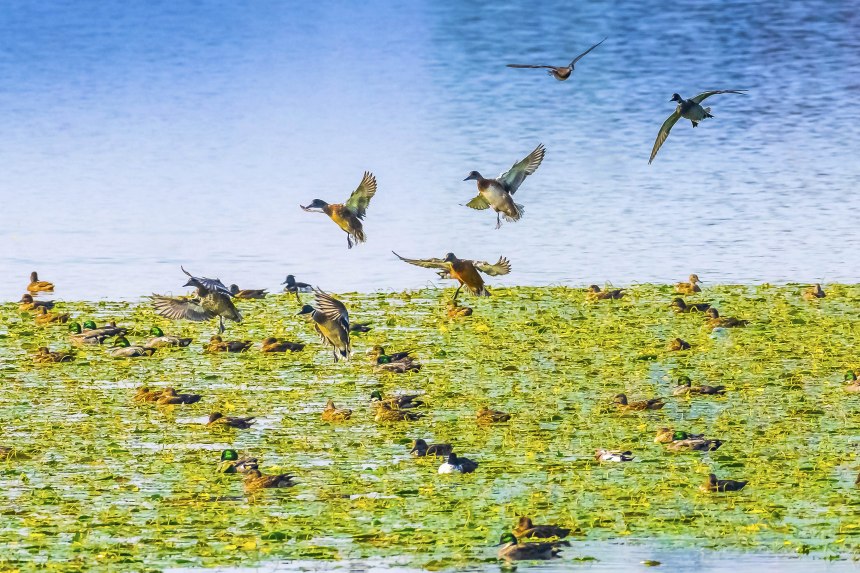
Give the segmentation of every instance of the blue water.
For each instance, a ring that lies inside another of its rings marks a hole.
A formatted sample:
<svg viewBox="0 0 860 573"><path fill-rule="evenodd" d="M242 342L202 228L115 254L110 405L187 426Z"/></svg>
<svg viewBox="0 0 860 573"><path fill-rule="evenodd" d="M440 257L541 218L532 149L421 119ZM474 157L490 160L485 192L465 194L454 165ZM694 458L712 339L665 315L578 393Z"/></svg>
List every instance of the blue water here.
<svg viewBox="0 0 860 573"><path fill-rule="evenodd" d="M433 283L433 272L399 263L389 250L412 257L456 255L487 260L507 255L515 270L490 284L523 284L675 281L694 271L709 282L857 281L860 129L860 20L855 2L562 2L216 2L35 2L11 0L0 5L0 96L1 122L0 299L19 298L31 269L58 284L58 298L133 298L153 292L182 291L179 266L249 288L276 287L287 272L333 291L413 288ZM475 194L474 182L461 181L473 168L495 176L540 143L549 149L544 163L516 195L527 208L523 219L494 231L495 216L462 206ZM348 251L344 234L328 219L298 209L315 197L340 202L356 187L365 169L376 173L380 185L365 222L368 243ZM647 160L659 126L675 107L669 97L722 88L749 88L749 96L723 95L709 99L715 117L694 130L680 121L650 167ZM564 63L607 35L609 39L578 63L573 79L559 83L538 70L508 70L506 62Z"/></svg>

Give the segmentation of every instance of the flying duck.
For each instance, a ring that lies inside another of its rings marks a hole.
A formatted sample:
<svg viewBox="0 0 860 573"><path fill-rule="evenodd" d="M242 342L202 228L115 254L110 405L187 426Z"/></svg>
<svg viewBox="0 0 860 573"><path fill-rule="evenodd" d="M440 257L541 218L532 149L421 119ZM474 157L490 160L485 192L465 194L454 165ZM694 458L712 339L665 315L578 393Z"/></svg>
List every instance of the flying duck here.
<svg viewBox="0 0 860 573"><path fill-rule="evenodd" d="M171 319L184 319L197 322L207 321L217 316L219 320L219 331L224 333L224 318L240 323L243 318L231 300L232 294L228 288L219 280L193 276L182 267L182 271L190 278L184 286L196 287L197 291L197 298L177 298L158 295L151 296L156 313Z"/></svg>
<svg viewBox="0 0 860 573"><path fill-rule="evenodd" d="M463 181L477 180L478 195L465 205L476 210L482 210L492 207L497 214L497 230L501 225L501 216L504 216L506 221L512 222L520 220L525 208L520 204L516 204L512 197L526 178L535 172L543 160L546 150L543 144L539 144L528 156L494 179L486 179L477 171L472 171Z"/></svg>
<svg viewBox="0 0 860 573"><path fill-rule="evenodd" d="M433 268L440 269L439 276L444 279L454 279L458 281L459 285L454 295L455 300L464 284L474 294L480 296L490 296L490 291L485 287L481 272L490 276L497 276L509 274L511 270L510 262L503 256L493 265L486 262L463 259L459 259L452 253L447 253L444 259L433 258L427 259L411 259L405 258L392 251L399 259L410 264L426 268Z"/></svg>
<svg viewBox="0 0 860 573"><path fill-rule="evenodd" d="M577 62L591 51L604 42L606 38L605 38L584 52L579 55L571 61L569 65L564 67L560 67L545 65L507 64L507 67L522 69L547 69L547 73L560 81L565 81L571 76Z"/></svg>
<svg viewBox="0 0 860 573"><path fill-rule="evenodd" d="M367 241L361 224L370 201L377 191L377 182L375 176L370 172L366 171L360 184L344 204L329 204L322 200L316 198L307 206L299 206L307 212L321 212L327 215L347 234L348 248L353 248L353 239L357 244Z"/></svg>

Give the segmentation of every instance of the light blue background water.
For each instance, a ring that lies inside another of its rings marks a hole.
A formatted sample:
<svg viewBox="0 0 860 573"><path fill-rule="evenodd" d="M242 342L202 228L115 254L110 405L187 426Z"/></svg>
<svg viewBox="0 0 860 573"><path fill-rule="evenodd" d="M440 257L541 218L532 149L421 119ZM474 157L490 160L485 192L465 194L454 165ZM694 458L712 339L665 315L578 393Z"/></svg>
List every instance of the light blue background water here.
<svg viewBox="0 0 860 573"><path fill-rule="evenodd" d="M288 271L333 291L418 287L433 281L434 273L397 262L389 250L414 258L447 253L488 260L507 254L515 270L498 284L590 283L679 280L694 270L710 282L787 281L857 281L860 85L860 17L855 2L490 2L371 2L4 2L0 7L0 155L2 162L0 225L0 299L18 299L32 269L58 284L58 298L124 297L181 290L180 262L193 272L250 288L275 287ZM540 143L548 147L547 159L516 196L526 207L526 217L495 232L493 214L462 207L475 193L474 183L461 181L472 168L495 176ZM307 214L297 206L318 197L335 203L348 197L366 168L378 175L379 187L365 222L369 242L348 252L344 234L322 215ZM695 130L679 122L652 166L647 161L659 124L673 111L672 92L687 96L713 88L749 88L750 96L716 96L708 101L715 116ZM559 83L540 71L505 69L506 62L564 63L606 35L609 39L580 62L572 80Z"/></svg>

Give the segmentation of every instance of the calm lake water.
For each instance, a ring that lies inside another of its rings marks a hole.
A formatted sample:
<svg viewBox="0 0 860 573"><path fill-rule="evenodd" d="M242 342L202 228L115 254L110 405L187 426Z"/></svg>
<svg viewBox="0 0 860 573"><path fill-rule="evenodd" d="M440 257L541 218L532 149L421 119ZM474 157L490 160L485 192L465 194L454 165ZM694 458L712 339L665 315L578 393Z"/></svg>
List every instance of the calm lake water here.
<svg viewBox="0 0 860 573"><path fill-rule="evenodd" d="M135 298L153 292L182 291L181 263L192 272L253 288L275 288L288 271L332 291L412 288L433 282L434 273L398 262L389 251L412 257L456 255L487 260L507 255L515 270L498 284L573 284L678 280L695 270L708 282L857 281L860 108L860 13L855 2L575 2L254 2L32 2L11 0L0 6L0 96L3 118L0 232L0 299L18 299L32 269L58 284L59 299ZM495 176L541 143L548 148L545 162L516 195L527 211L522 221L494 230L495 216L462 206L475 194L474 182L461 181L473 169ZM298 206L316 198L340 202L356 187L365 169L376 173L380 185L365 222L369 242L348 252L344 234L322 215L304 213ZM749 96L719 95L709 99L715 117L694 130L679 122L652 165L647 160L659 126L674 109L671 94L746 87ZM559 83L538 70L508 70L506 62L564 63L607 35L605 43L579 62L573 80Z"/></svg>

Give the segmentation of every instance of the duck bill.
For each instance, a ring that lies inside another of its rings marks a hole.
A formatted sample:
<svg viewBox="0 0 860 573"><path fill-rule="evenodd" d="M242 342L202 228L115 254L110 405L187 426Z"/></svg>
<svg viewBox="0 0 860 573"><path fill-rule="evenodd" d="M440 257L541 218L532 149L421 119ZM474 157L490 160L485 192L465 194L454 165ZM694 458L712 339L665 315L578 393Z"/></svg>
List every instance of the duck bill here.
<svg viewBox="0 0 860 573"><path fill-rule="evenodd" d="M308 206L304 206L300 205L301 209L302 209L307 212L316 212L321 213L324 211L320 208ZM281 284L287 284L285 283L287 282L283 283Z"/></svg>

